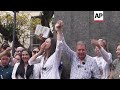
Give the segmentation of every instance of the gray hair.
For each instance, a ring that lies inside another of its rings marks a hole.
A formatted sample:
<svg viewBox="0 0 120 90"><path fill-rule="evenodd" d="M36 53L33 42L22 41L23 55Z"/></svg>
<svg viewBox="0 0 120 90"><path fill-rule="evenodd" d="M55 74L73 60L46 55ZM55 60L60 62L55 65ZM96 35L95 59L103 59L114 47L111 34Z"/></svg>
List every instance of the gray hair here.
<svg viewBox="0 0 120 90"><path fill-rule="evenodd" d="M79 45L85 45L85 46L87 49L86 44L86 43L82 41L78 41L76 45L76 46Z"/></svg>

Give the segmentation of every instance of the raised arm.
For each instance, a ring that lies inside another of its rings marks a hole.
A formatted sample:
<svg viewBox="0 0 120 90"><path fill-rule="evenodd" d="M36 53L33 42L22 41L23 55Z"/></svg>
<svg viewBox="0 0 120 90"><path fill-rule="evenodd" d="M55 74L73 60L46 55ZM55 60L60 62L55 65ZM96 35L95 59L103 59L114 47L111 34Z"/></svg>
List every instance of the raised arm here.
<svg viewBox="0 0 120 90"><path fill-rule="evenodd" d="M5 51L4 49L4 51L0 53L0 58L4 55L11 51L12 48L11 47L7 47Z"/></svg>
<svg viewBox="0 0 120 90"><path fill-rule="evenodd" d="M57 33L57 40L60 41L62 40L62 34L63 26L63 22L64 21L60 20L55 24L55 29Z"/></svg>
<svg viewBox="0 0 120 90"><path fill-rule="evenodd" d="M107 63L112 63L112 55L105 50L100 44L98 41L99 40L92 39L91 42L92 44L98 47L102 56Z"/></svg>
<svg viewBox="0 0 120 90"><path fill-rule="evenodd" d="M42 57L41 54L44 52L45 44L44 42L41 46L40 51L31 57L28 62L30 65L35 64L40 62Z"/></svg>
<svg viewBox="0 0 120 90"><path fill-rule="evenodd" d="M101 54L106 62L110 64L111 62L112 64L112 57L111 53L109 53L102 47L100 50Z"/></svg>
<svg viewBox="0 0 120 90"><path fill-rule="evenodd" d="M63 51L65 51L70 58L74 55L75 52L69 48L69 47L66 43L64 39L63 32L62 34L63 26L63 21L60 20L56 23L55 28L56 32L57 30L57 35L59 35L58 38L59 39L61 40L62 38L63 46Z"/></svg>
<svg viewBox="0 0 120 90"><path fill-rule="evenodd" d="M62 36L63 26L63 22L60 20L56 22L58 23L55 24L55 29L57 33L56 37L57 39L56 48L55 53L56 63L58 64L55 64L59 66L61 59L62 49L63 51L62 47L63 45L62 40Z"/></svg>

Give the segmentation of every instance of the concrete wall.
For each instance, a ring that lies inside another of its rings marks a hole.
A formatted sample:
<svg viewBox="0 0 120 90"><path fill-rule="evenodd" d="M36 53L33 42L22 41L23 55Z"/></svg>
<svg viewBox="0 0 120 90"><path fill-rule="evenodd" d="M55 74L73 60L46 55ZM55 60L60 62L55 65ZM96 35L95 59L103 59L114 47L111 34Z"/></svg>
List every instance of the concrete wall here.
<svg viewBox="0 0 120 90"><path fill-rule="evenodd" d="M120 11L104 11L104 22L95 22L94 19L94 12L92 11L55 11L54 16L55 18L55 22L60 19L62 19L64 22L64 34L66 42L70 47L72 49L74 49L75 43L80 40L86 41L88 49L88 54L94 56L93 48L94 48L90 43L90 39L94 38L98 39L99 38L106 38L108 40L109 50L113 55L113 59L115 59L116 58L115 51L117 43L120 42ZM63 56L64 69L63 71L62 78L69 78L70 68L70 64L69 60L65 60L68 59L64 54Z"/></svg>

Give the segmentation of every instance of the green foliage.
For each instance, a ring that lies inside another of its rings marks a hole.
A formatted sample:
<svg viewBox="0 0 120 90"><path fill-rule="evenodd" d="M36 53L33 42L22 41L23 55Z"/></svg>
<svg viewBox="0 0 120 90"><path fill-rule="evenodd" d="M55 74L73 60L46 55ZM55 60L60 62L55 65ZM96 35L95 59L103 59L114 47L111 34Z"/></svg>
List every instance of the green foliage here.
<svg viewBox="0 0 120 90"><path fill-rule="evenodd" d="M37 24L41 24L41 19L39 18L35 18L31 19L31 28L30 26L31 30L35 30Z"/></svg>
<svg viewBox="0 0 120 90"><path fill-rule="evenodd" d="M27 32L31 32L29 31L29 27L30 19L28 17L30 16L28 14L22 13L18 14L20 13L17 13L16 18L16 31L15 31L18 38L19 38L19 43L21 39L22 42L20 43L24 44L26 43L23 43L25 40L26 39L29 37L28 33L24 33ZM13 19L13 15L11 15L7 13L5 15L1 15L0 18L0 24L4 27L6 31L4 31L8 33L9 34L5 37L8 38L9 41L12 42L13 30L14 25L13 27L14 24Z"/></svg>
<svg viewBox="0 0 120 90"><path fill-rule="evenodd" d="M53 25L53 18L50 17L50 19L47 19L45 20L40 17L34 18L36 17L31 18L30 14L27 14L23 12L19 13L16 13L16 29L15 33L17 34L15 34L18 38L18 42L19 42L23 45L27 44L26 43L26 38L27 40L30 36L30 30L31 30L33 34L35 30L37 24L41 24L42 26L43 22L44 21L49 20L46 22L52 23L52 27ZM0 35L0 37L4 38L11 42L12 42L13 35L14 21L13 23L14 19L13 21L14 17L14 14L12 14L12 15L8 13L4 13L3 16L1 13L0 18L0 25L5 28L3 29L6 30L2 32L4 32L4 35ZM38 42L38 37L36 35L35 37L34 35L33 40L37 40L36 42ZM1 30L0 33L2 34ZM48 14L50 13L46 13ZM46 15L48 16L50 15Z"/></svg>

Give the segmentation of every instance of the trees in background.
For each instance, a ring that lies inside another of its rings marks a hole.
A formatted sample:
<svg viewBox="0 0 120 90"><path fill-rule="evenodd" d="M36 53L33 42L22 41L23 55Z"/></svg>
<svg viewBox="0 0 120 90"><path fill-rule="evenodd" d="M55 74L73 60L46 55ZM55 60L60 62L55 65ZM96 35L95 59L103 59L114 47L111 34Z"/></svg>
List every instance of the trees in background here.
<svg viewBox="0 0 120 90"><path fill-rule="evenodd" d="M40 24L44 26L50 27L49 24L51 21L51 19L54 13L54 11L44 11L41 13L43 13L42 15L37 17L32 20L31 19L30 17L29 19L30 15L31 14L25 14L24 12L20 13L17 13L16 18L16 29L15 34L16 32L15 37L15 48L19 46L23 46L23 48L26 43L26 39L30 37L30 34L25 32L30 32L30 30L35 30L36 25L39 24ZM13 41L13 26L14 24L13 19L13 15L12 15L8 13L4 14L6 15L0 15L0 32L2 40L5 40L11 42Z"/></svg>

